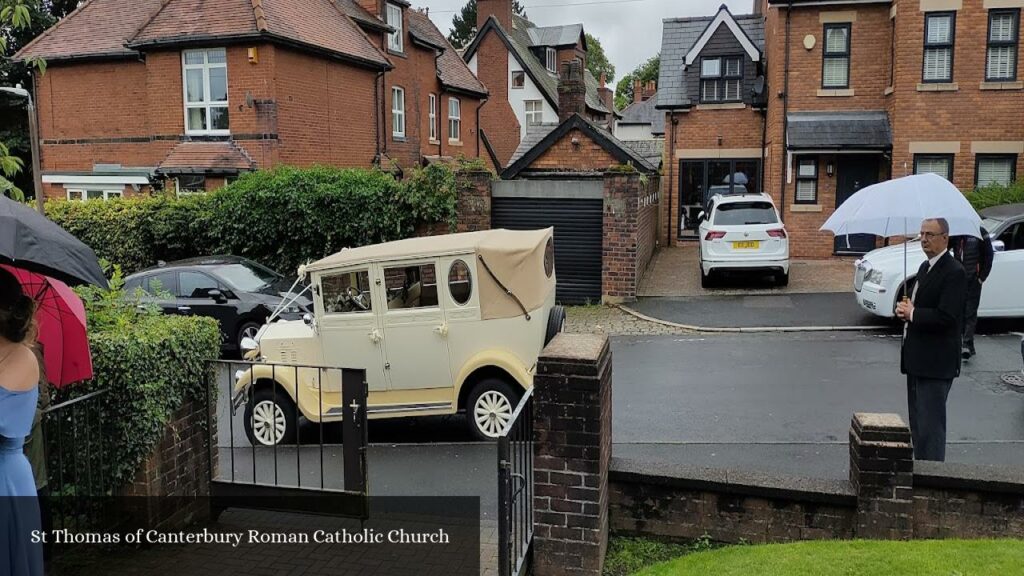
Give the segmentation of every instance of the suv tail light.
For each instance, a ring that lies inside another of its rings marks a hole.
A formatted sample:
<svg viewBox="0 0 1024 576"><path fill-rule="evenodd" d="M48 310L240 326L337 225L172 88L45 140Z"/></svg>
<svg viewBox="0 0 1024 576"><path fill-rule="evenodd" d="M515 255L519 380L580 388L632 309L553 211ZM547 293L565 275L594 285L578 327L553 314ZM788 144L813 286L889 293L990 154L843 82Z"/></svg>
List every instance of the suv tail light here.
<svg viewBox="0 0 1024 576"><path fill-rule="evenodd" d="M714 231L712 230L707 233L705 240L710 241L719 239L723 238L727 234L723 231Z"/></svg>
<svg viewBox="0 0 1024 576"><path fill-rule="evenodd" d="M784 228L779 229L772 229L767 231L767 233L770 237L784 239L788 237Z"/></svg>

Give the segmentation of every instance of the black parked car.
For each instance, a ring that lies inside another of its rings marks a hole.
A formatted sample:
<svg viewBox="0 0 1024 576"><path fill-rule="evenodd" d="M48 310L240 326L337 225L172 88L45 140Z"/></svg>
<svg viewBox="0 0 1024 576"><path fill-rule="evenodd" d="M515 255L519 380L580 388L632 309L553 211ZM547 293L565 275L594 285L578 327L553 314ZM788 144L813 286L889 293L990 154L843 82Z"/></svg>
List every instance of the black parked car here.
<svg viewBox="0 0 1024 576"><path fill-rule="evenodd" d="M209 316L218 320L222 334L222 348L227 351L238 350L242 339L254 336L287 294L294 281L253 261L238 256L212 256L170 262L133 274L125 279L125 292L133 293L137 287L154 296L151 301L161 307L166 314L176 314ZM286 308L278 318L296 321L314 309L308 291ZM295 292L301 292L305 285L296 286Z"/></svg>

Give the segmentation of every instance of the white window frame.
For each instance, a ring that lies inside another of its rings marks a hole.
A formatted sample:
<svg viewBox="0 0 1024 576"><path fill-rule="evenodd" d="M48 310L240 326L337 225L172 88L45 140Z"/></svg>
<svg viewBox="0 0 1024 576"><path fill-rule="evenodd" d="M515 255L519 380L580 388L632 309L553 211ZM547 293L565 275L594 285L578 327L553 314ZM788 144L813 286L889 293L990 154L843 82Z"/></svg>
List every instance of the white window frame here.
<svg viewBox="0 0 1024 576"><path fill-rule="evenodd" d="M404 32L402 8L395 4L387 3L386 7L387 19L387 23L396 30L388 34L388 49L397 52L404 52Z"/></svg>
<svg viewBox="0 0 1024 576"><path fill-rule="evenodd" d="M432 141L438 141L437 118L437 96L432 93L428 95L428 107L429 129L429 139Z"/></svg>
<svg viewBox="0 0 1024 576"><path fill-rule="evenodd" d="M124 198L124 189L103 189L92 187L86 187L70 187L66 188L66 195L68 200L81 201L89 201L88 192L102 192L102 200L108 200L112 197L119 198ZM81 197L78 199L72 199L72 193L78 193ZM92 201L99 200L99 198L91 199Z"/></svg>
<svg viewBox="0 0 1024 576"><path fill-rule="evenodd" d="M204 188L201 190L182 190L180 183L181 177L174 177L175 190L175 194L179 196L188 195L202 194L207 192L206 185L206 178L205 174L197 174L197 176L202 176Z"/></svg>
<svg viewBox="0 0 1024 576"><path fill-rule="evenodd" d="M518 71L514 70L511 72L510 87L513 89L525 89L526 79L525 71L520 70ZM516 84L516 80L517 76L522 82L517 86Z"/></svg>
<svg viewBox="0 0 1024 576"><path fill-rule="evenodd" d="M524 109L526 125L529 126L540 125L543 121L543 100L524 100ZM531 110L531 106L533 106L534 110Z"/></svg>
<svg viewBox="0 0 1024 576"><path fill-rule="evenodd" d="M814 205L818 203L818 157L814 156L808 157L799 157L797 160L797 179L796 190L794 194L794 204L809 204ZM800 198L801 186L809 187L812 192L812 198Z"/></svg>
<svg viewBox="0 0 1024 576"><path fill-rule="evenodd" d="M223 68L225 72L225 84L228 85L227 62L226 48L209 48L211 49L185 50L181 52L184 119L185 134L190 135L230 135L230 129L215 129L209 128L212 124L211 108L225 108L225 113L229 113L228 89L225 91L225 101L212 101L210 95L210 69ZM202 101L189 103L188 98L188 81L187 70L202 70L203 82L203 90ZM189 109L205 109L207 129L190 129L189 124ZM209 63L209 52L221 51L225 53L224 63ZM203 64L186 64L186 58L188 54L199 54L203 54ZM230 128L230 114L228 124Z"/></svg>
<svg viewBox="0 0 1024 576"><path fill-rule="evenodd" d="M404 138L406 134L405 111L405 96L404 89L397 86L392 86L392 134L394 138Z"/></svg>
<svg viewBox="0 0 1024 576"><path fill-rule="evenodd" d="M545 63L547 70L553 73L557 73L557 51L553 48L547 46L545 53L546 57L546 61Z"/></svg>
<svg viewBox="0 0 1024 576"><path fill-rule="evenodd" d="M448 136L449 142L461 142L461 103L459 99L454 97L449 97L448 108Z"/></svg>

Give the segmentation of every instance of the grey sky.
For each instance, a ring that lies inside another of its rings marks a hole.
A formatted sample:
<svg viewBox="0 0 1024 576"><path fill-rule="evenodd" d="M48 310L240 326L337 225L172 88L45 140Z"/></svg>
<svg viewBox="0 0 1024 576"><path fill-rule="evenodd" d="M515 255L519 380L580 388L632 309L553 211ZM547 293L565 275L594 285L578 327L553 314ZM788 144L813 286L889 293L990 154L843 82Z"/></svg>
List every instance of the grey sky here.
<svg viewBox="0 0 1024 576"><path fill-rule="evenodd" d="M582 22L586 31L599 38L610 60L616 68L616 80L659 51L661 42L662 22L665 18L714 15L723 0L521 0L530 20L541 26L567 24ZM431 19L446 35L451 27L451 22L466 0L411 0L417 8L429 7ZM724 0L724 2L734 14L749 14L754 0Z"/></svg>

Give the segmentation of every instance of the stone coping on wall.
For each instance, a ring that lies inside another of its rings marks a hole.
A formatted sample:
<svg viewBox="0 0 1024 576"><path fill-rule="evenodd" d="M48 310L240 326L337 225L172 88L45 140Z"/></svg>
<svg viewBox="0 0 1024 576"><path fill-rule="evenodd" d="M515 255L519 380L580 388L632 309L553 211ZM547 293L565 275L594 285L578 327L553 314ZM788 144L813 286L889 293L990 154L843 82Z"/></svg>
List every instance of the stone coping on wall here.
<svg viewBox="0 0 1024 576"><path fill-rule="evenodd" d="M915 461L913 484L915 488L949 489L995 493L1024 494L1024 468L1013 468L979 465L971 465L945 462Z"/></svg>
<svg viewBox="0 0 1024 576"><path fill-rule="evenodd" d="M610 481L624 483L640 483L689 490L717 492L756 497L855 507L857 502L857 495L849 481L775 475L765 473L690 466L660 462L612 457L610 469Z"/></svg>

